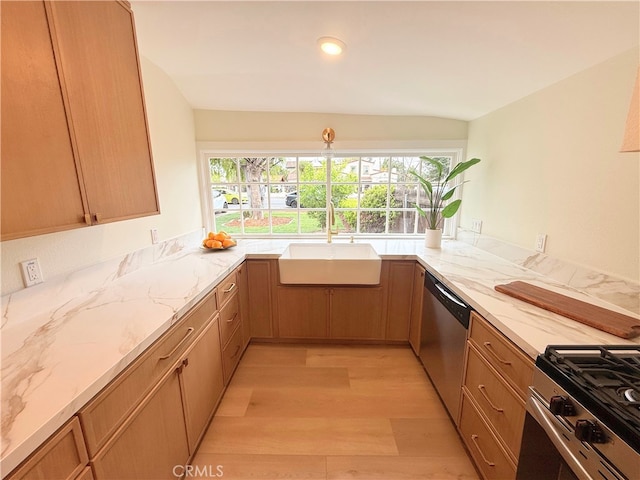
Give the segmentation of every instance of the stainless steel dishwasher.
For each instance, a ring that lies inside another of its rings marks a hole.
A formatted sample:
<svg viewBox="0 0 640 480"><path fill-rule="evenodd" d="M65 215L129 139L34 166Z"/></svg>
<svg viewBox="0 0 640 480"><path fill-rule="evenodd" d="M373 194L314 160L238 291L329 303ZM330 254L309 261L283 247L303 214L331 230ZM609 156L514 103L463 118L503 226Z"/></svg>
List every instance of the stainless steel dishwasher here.
<svg viewBox="0 0 640 480"><path fill-rule="evenodd" d="M423 308L422 316L420 358L423 365L452 419L457 423L460 402L464 360L464 353L471 308L468 304L459 298L441 282L428 272L425 272Z"/></svg>

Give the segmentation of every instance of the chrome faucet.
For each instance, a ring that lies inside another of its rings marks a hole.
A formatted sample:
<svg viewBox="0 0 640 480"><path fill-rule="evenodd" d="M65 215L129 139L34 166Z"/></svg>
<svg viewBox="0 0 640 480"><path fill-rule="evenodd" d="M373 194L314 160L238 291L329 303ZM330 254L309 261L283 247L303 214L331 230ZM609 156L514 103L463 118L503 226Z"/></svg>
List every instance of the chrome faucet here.
<svg viewBox="0 0 640 480"><path fill-rule="evenodd" d="M327 243L332 243L332 236L339 234L337 227L334 230L335 220L335 208L333 202L329 200L328 206L327 217L326 221L327 239Z"/></svg>

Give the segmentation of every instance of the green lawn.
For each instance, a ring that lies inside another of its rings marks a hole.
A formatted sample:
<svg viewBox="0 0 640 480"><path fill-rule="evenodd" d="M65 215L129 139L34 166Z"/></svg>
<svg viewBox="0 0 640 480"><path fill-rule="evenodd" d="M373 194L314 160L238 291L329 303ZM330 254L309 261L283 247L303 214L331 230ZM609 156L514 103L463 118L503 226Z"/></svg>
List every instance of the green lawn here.
<svg viewBox="0 0 640 480"><path fill-rule="evenodd" d="M283 212L279 213L272 213L271 215L274 220L273 233L282 234L294 234L298 233L298 216L297 212ZM216 226L216 231L223 230L230 234L238 234L242 231L238 222L240 218L240 212L232 212L234 213L217 214L215 218ZM324 231L317 218L312 216L307 213L301 212L299 216L300 228L300 233L318 233ZM245 225L245 233L249 234L270 233L269 225L257 226L251 226ZM337 216L336 221L338 229L344 228L341 221ZM290 219L289 223L277 224L279 219ZM265 221L269 217L265 216Z"/></svg>

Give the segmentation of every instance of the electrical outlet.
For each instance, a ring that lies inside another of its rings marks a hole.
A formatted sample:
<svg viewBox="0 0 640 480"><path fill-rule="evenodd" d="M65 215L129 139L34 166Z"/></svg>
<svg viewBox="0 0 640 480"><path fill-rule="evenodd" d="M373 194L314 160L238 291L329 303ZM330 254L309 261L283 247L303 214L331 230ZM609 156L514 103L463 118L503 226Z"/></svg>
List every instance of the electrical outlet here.
<svg viewBox="0 0 640 480"><path fill-rule="evenodd" d="M22 274L25 287L29 287L43 282L44 280L39 264L38 259L34 258L20 263L21 267Z"/></svg>
<svg viewBox="0 0 640 480"><path fill-rule="evenodd" d="M159 241L158 231L155 227L150 230L151 234L152 244L156 244L160 242Z"/></svg>
<svg viewBox="0 0 640 480"><path fill-rule="evenodd" d="M472 232L479 233L477 234L481 233L482 225L482 220L474 219L472 219L472 226L471 228Z"/></svg>
<svg viewBox="0 0 640 480"><path fill-rule="evenodd" d="M535 247L536 251L543 253L545 251L546 245L547 235L545 234L538 234L536 238L536 242Z"/></svg>

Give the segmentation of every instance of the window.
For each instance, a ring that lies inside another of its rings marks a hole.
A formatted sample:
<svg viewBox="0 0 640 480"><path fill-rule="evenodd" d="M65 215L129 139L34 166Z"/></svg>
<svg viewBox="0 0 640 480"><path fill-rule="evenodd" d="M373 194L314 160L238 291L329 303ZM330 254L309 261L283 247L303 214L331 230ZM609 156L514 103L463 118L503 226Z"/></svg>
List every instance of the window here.
<svg viewBox="0 0 640 480"><path fill-rule="evenodd" d="M205 155L207 176L205 183L209 196L205 203L209 211L207 228L214 231L223 230L235 236L319 236L326 233L326 206L328 188L335 207L336 225L340 233L357 236L387 235L400 236L424 235L425 223L415 208L416 202L424 208L426 202L412 171L428 178L432 175L432 166L419 157L422 155L437 159L449 170L459 161L460 150L445 152L426 152L419 155L355 155L335 157L328 160L322 157L308 155L256 156L241 156L225 157ZM455 219L448 219L445 223L443 233L451 236L455 227Z"/></svg>

